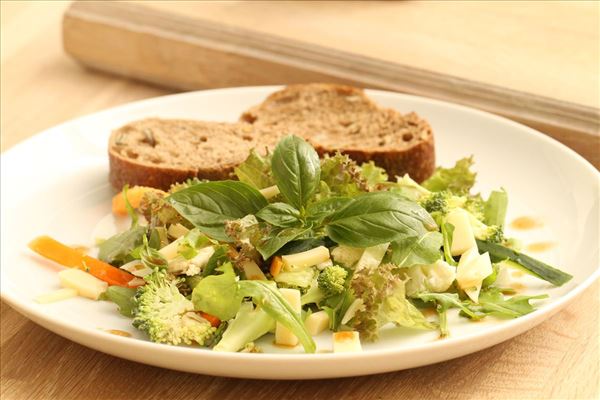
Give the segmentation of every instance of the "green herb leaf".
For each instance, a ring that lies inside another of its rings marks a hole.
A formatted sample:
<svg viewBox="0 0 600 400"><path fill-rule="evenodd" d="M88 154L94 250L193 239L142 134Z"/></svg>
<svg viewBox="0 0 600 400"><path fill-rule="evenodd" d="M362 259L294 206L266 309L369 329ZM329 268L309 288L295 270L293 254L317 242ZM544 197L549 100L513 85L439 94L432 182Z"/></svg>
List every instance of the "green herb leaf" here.
<svg viewBox="0 0 600 400"><path fill-rule="evenodd" d="M504 226L508 204L508 196L505 190L499 191L492 191L488 199L485 203L484 208L484 221L486 225L496 225L502 227Z"/></svg>
<svg viewBox="0 0 600 400"><path fill-rule="evenodd" d="M320 171L320 163L318 155L314 149L306 142L302 139L296 136L287 136L279 142L274 151L272 159L272 171L281 193L288 202L296 208L300 209L305 206L316 191L319 185Z"/></svg>
<svg viewBox="0 0 600 400"><path fill-rule="evenodd" d="M254 281L245 280L238 282L239 294L243 297L251 297L253 302L279 323L287 328L297 336L306 353L314 353L316 350L316 345L310 334L309 334L299 313L297 313L283 297L276 286L265 281Z"/></svg>
<svg viewBox="0 0 600 400"><path fill-rule="evenodd" d="M470 168L473 164L473 157L464 158L456 162L455 166L451 168L446 168L438 167L436 169L431 177L422 183L423 187L431 191L436 192L447 190L455 194L460 195L468 194L468 193L475 183L476 173L470 171Z"/></svg>
<svg viewBox="0 0 600 400"><path fill-rule="evenodd" d="M400 267L410 267L414 265L425 265L432 264L441 258L440 249L443 243L443 235L436 231L426 233L420 237L414 236L408 237L391 243L392 255L390 261Z"/></svg>
<svg viewBox="0 0 600 400"><path fill-rule="evenodd" d="M272 225L280 227L292 227L301 224L300 213L296 208L286 203L273 203L268 205L257 213L256 217Z"/></svg>
<svg viewBox="0 0 600 400"><path fill-rule="evenodd" d="M117 234L102 242L99 246L98 258L107 263L114 265L119 265L128 261L132 258L130 255L132 251L143 244L143 239L146 234L146 228L141 226L133 226L128 230Z"/></svg>
<svg viewBox="0 0 600 400"><path fill-rule="evenodd" d="M330 215L325 222L327 235L337 243L353 247L369 247L384 243L398 240L410 236L422 236L430 230L434 230L438 227L425 209L399 195L387 192L376 192L361 195L354 198L343 208Z"/></svg>
<svg viewBox="0 0 600 400"><path fill-rule="evenodd" d="M330 197L311 204L307 207L307 219L315 225L317 226L322 224L323 220L332 214L336 211L339 210L351 202L351 198L347 197Z"/></svg>
<svg viewBox="0 0 600 400"><path fill-rule="evenodd" d="M528 302L531 300L548 298L548 295L526 296L520 295L505 299L501 292L493 287L486 290L482 290L479 296L478 304L472 304L468 307L473 312L507 318L516 318L525 315L534 311L535 307Z"/></svg>
<svg viewBox="0 0 600 400"><path fill-rule="evenodd" d="M386 172L383 168L376 166L372 160L367 163L363 163L360 168L362 178L366 181L367 186L370 190L374 189L377 185L388 181L388 176Z"/></svg>
<svg viewBox="0 0 600 400"><path fill-rule="evenodd" d="M444 256L446 261L449 265L456 266L457 264L453 257L451 253L451 248L453 237L454 225L447 223L442 223L441 230L443 238L443 246Z"/></svg>
<svg viewBox="0 0 600 400"><path fill-rule="evenodd" d="M551 283L556 286L560 286L572 279L573 276L560 270L524 254L518 252L498 244L492 243L486 241L476 240L478 249L480 253L489 252L492 262L498 262L506 260L510 260L516 264L524 271L538 278Z"/></svg>
<svg viewBox="0 0 600 400"><path fill-rule="evenodd" d="M269 226L265 224L261 224L260 237L252 243L256 248L265 260L269 258L285 245L310 231L310 228L302 227L282 228Z"/></svg>
<svg viewBox="0 0 600 400"><path fill-rule="evenodd" d="M224 272L220 275L211 275L204 278L196 285L192 293L192 300L195 310L202 311L215 316L224 321L231 319L235 316L241 304L243 297L238 292L238 288L235 274L231 263L225 263L218 269Z"/></svg>
<svg viewBox="0 0 600 400"><path fill-rule="evenodd" d="M202 271L202 276L205 277L214 274L215 270L223 264L229 261L228 253L229 247L228 245L218 245L214 247L215 251L209 259L206 265Z"/></svg>
<svg viewBox="0 0 600 400"><path fill-rule="evenodd" d="M102 300L110 301L116 304L120 313L125 316L132 318L135 305L134 297L136 293L135 289L118 286L109 286L105 292L101 294L99 299Z"/></svg>
<svg viewBox="0 0 600 400"><path fill-rule="evenodd" d="M258 189L262 189L271 186L275 184L271 171L271 154L263 157L252 148L248 157L244 162L233 170L240 181L248 184Z"/></svg>
<svg viewBox="0 0 600 400"><path fill-rule="evenodd" d="M224 231L224 221L242 218L247 215L256 213L268 204L266 200L259 191L245 183L236 181L217 181L198 184L170 195L167 200L182 216L203 232L215 239L222 241L231 241Z"/></svg>

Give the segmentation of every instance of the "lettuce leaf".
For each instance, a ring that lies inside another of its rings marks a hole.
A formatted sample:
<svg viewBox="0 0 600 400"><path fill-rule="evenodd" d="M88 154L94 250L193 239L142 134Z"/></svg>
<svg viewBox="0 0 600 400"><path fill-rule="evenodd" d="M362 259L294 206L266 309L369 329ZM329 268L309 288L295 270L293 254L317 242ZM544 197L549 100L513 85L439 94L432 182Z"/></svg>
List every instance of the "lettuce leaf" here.
<svg viewBox="0 0 600 400"><path fill-rule="evenodd" d="M246 160L234 169L234 173L240 181L250 185L258 189L262 189L276 184L272 175L271 166L271 154L268 154L264 157L258 154L253 148Z"/></svg>
<svg viewBox="0 0 600 400"><path fill-rule="evenodd" d="M455 194L460 195L468 194L475 182L476 174L469 169L474 163L472 156L457 161L454 167L448 168L437 167L432 176L422 183L422 186L433 192L437 192L447 190Z"/></svg>

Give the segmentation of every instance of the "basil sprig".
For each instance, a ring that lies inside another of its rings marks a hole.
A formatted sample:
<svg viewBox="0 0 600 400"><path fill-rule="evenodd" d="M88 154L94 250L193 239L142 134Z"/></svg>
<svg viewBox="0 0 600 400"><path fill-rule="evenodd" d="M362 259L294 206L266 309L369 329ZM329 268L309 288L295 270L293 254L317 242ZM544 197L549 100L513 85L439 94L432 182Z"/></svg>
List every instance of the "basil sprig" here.
<svg viewBox="0 0 600 400"><path fill-rule="evenodd" d="M272 172L279 190L287 202L299 210L306 206L309 201L318 189L320 181L320 161L318 155L311 145L302 139L296 136L287 136L279 142L274 151L272 158Z"/></svg>
<svg viewBox="0 0 600 400"><path fill-rule="evenodd" d="M231 241L224 229L225 221L238 219L250 214L255 214L268 204L264 196L257 190L251 186L242 182L229 180L200 183L185 189L175 192L166 199L182 216L203 232L215 239L222 241Z"/></svg>

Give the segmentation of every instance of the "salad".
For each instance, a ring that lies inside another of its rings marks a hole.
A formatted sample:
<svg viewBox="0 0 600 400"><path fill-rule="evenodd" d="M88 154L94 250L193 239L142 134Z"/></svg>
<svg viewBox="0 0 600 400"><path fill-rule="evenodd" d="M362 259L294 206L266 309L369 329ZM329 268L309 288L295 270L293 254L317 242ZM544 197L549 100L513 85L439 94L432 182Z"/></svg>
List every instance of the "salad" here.
<svg viewBox="0 0 600 400"><path fill-rule="evenodd" d="M30 243L30 249L69 268L58 273L63 289L38 297L39 302L46 303L77 295L116 303L119 312L156 343L195 345L226 352L261 352L255 341L271 333L277 345L302 347L307 354L317 351L313 336L331 330L334 352L361 351L361 342L376 341L382 328L390 324L420 330L438 330L442 338L450 335L446 314L450 308L458 309L462 317L475 321L488 317L515 318L534 311L532 301L548 297L519 295L502 284L501 276L514 267L559 287L573 276L519 252L519 241L503 236L508 194L502 189L492 192L487 199L471 192L477 174L471 171L472 157L459 160L453 168L439 168L421 185L406 176L390 181L384 170L371 162L359 165L342 153L320 158L314 149L300 137L289 136L282 139L271 154L263 156L252 150L246 161L235 169L237 180L215 181L190 180L172 186L168 193L147 187L126 187L113 200L113 213L131 217L131 228L99 242L97 258L43 235ZM427 309L436 310L434 316L423 312Z"/></svg>

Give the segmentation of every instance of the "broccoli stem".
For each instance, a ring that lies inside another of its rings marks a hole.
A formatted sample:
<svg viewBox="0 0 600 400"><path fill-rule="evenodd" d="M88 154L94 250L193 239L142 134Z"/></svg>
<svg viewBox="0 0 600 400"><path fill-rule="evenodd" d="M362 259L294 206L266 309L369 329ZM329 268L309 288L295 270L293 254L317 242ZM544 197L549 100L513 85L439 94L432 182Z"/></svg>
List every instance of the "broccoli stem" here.
<svg viewBox="0 0 600 400"><path fill-rule="evenodd" d="M573 276L533 258L498 244L492 243L486 241L476 240L479 252L481 253L488 252L493 262L497 262L509 260L518 265L524 271L538 278L551 283L556 286L560 286L572 279Z"/></svg>

